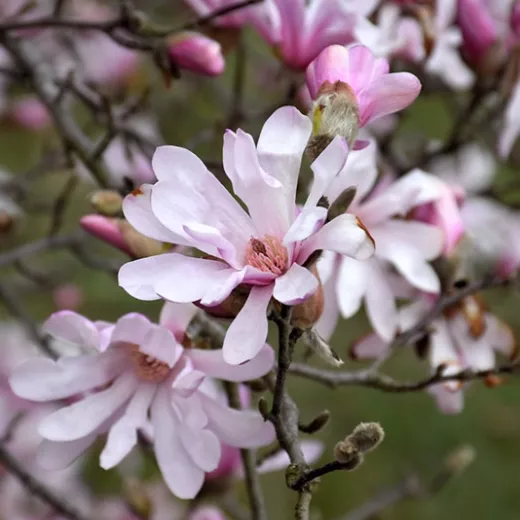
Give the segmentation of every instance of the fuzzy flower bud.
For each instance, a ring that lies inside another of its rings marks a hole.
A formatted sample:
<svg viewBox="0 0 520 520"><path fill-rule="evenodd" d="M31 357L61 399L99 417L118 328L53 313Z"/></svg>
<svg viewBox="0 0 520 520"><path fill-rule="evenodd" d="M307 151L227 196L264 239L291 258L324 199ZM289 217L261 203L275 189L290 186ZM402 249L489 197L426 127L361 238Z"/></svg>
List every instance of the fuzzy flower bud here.
<svg viewBox="0 0 520 520"><path fill-rule="evenodd" d="M334 457L336 460L344 465L343 469L348 470L353 470L362 464L363 460L363 454L357 451L349 442L341 441L335 445L334 450Z"/></svg>
<svg viewBox="0 0 520 520"><path fill-rule="evenodd" d="M314 103L310 116L313 122L313 133L308 150L312 158L316 157L337 134L345 138L350 147L361 148L367 146L366 142L355 142L359 129L379 118L402 110L412 103L420 92L421 84L412 73L389 73L389 63L384 59L375 57L368 47L361 45L352 45L346 48L339 45L332 45L323 50L320 54L308 67L306 73L306 83Z"/></svg>
<svg viewBox="0 0 520 520"><path fill-rule="evenodd" d="M201 34L190 32L185 32L172 36L168 42L168 53L171 60L179 67L202 75L215 76L219 75L224 71L225 63L219 43Z"/></svg>
<svg viewBox="0 0 520 520"><path fill-rule="evenodd" d="M382 441L385 435L384 431L380 424L375 422L371 422L369 423L360 423L349 436L348 439L353 446L362 452L367 452L376 448Z"/></svg>

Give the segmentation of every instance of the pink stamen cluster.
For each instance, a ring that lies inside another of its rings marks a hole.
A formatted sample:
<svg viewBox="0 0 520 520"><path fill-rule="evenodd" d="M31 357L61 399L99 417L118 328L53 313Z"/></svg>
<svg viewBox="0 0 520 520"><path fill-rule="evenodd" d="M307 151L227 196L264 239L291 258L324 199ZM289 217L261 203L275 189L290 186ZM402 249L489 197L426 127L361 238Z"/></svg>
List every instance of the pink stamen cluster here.
<svg viewBox="0 0 520 520"><path fill-rule="evenodd" d="M282 274L286 271L288 262L288 252L279 239L271 235L265 235L262 240L252 237L247 247L245 259L247 264L264 272L271 272L278 276Z"/></svg>

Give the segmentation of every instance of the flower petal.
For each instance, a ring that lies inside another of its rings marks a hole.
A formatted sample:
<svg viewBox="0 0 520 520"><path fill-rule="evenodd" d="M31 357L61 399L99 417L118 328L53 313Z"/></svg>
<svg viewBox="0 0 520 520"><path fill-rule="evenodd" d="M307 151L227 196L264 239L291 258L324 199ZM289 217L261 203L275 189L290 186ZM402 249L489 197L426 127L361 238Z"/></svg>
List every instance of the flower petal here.
<svg viewBox="0 0 520 520"><path fill-rule="evenodd" d="M203 485L204 479L204 471L195 464L186 451L180 438L179 431L182 426L172 410L168 389L164 385L158 392L152 404L151 411L151 418L154 429L154 448L159 468L166 484L173 494L182 499L190 499L195 497Z"/></svg>
<svg viewBox="0 0 520 520"><path fill-rule="evenodd" d="M67 441L76 440L89 434L96 428L115 413L131 396L138 386L138 382L132 373L127 372L118 378L108 389L89 396L71 405L60 409L44 419L39 428L39 432L44 438L54 441Z"/></svg>
<svg viewBox="0 0 520 520"><path fill-rule="evenodd" d="M139 344L139 351L160 361L167 364L171 368L177 363L183 352L182 346L178 344L172 332L164 327L153 325L148 330L147 334Z"/></svg>
<svg viewBox="0 0 520 520"><path fill-rule="evenodd" d="M216 469L220 460L221 452L221 445L218 438L212 431L205 429L199 430L193 429L184 424L180 428L180 434L181 440L186 451L195 464L206 472L212 471Z"/></svg>
<svg viewBox="0 0 520 520"><path fill-rule="evenodd" d="M364 336L354 342L351 347L350 354L353 359L358 360L371 360L378 359L386 355L390 352L389 343L385 341L376 333L372 333Z"/></svg>
<svg viewBox="0 0 520 520"><path fill-rule="evenodd" d="M64 357L56 361L44 357L40 357L26 361L16 368L9 379L9 383L13 392L20 397L34 401L41 402L66 398L106 384L120 373L124 368L121 357L118 352L108 352L100 355L85 355L73 357Z"/></svg>
<svg viewBox="0 0 520 520"><path fill-rule="evenodd" d="M215 400L203 394L202 397L202 402L209 419L209 426L217 435L221 441L228 445L240 448L251 448L268 445L274 439L275 435L273 425L269 421L265 421L258 412L247 410L236 410L222 405Z"/></svg>
<svg viewBox="0 0 520 520"><path fill-rule="evenodd" d="M130 313L121 317L116 323L111 338L111 343L122 342L140 344L148 333L152 326L152 324L147 317L139 313Z"/></svg>
<svg viewBox="0 0 520 520"><path fill-rule="evenodd" d="M374 253L375 247L371 238L364 229L360 226L356 217L351 214L344 214L335 218L324 226L315 234L306 241L298 258L299 262L303 263L313 251L318 250L332 251L352 257L361 260L366 260Z"/></svg>
<svg viewBox="0 0 520 520"><path fill-rule="evenodd" d="M66 341L78 346L98 349L100 341L99 332L92 322L79 314L69 310L64 310L52 314L43 324L43 329L50 334L58 339Z"/></svg>
<svg viewBox="0 0 520 520"><path fill-rule="evenodd" d="M305 240L317 231L322 226L326 219L327 213L327 209L321 206L317 207L313 207L303 208L287 232L283 240L283 244L287 246L293 243Z"/></svg>
<svg viewBox="0 0 520 520"><path fill-rule="evenodd" d="M287 305L295 305L303 302L315 293L319 285L317 278L307 269L296 263L295 262L286 273L276 279L274 284L273 297L278 301Z"/></svg>
<svg viewBox="0 0 520 520"><path fill-rule="evenodd" d="M197 307L190 303L182 304L167 302L162 307L159 319L159 324L167 328L172 331L179 342L181 342L184 337L185 332L188 326L198 311Z"/></svg>
<svg viewBox="0 0 520 520"><path fill-rule="evenodd" d="M273 285L263 287L259 286L252 287L250 294L244 305L229 327L227 331L223 346L223 356L225 361L232 365L238 365L254 358L265 344L268 329L267 314L267 309L273 293Z"/></svg>
<svg viewBox="0 0 520 520"><path fill-rule="evenodd" d="M102 433L103 430L101 426L88 435L73 441L59 442L55 442L44 439L39 445L36 456L36 462L44 469L48 471L54 471L64 469L69 466L89 449L91 445L95 442L98 435Z"/></svg>
<svg viewBox="0 0 520 520"><path fill-rule="evenodd" d="M224 359L223 350L212 350L190 349L186 351L186 355L192 360L194 368L199 370L211 377L228 381L241 382L261 377L271 370L274 364L274 353L272 348L268 345L264 345L257 355L248 362L238 365L229 365Z"/></svg>
<svg viewBox="0 0 520 520"><path fill-rule="evenodd" d="M339 308L343 317L348 318L353 316L360 308L367 289L368 281L370 274L370 266L374 260L370 259L363 262L344 256L340 259L338 272L336 289Z"/></svg>
<svg viewBox="0 0 520 520"><path fill-rule="evenodd" d="M120 463L130 452L137 443L137 432L138 428L143 427L147 420L148 410L156 391L157 385L150 383L141 383L128 405L122 417L110 428L105 446L100 455L100 466L104 469L109 469Z"/></svg>
<svg viewBox="0 0 520 520"><path fill-rule="evenodd" d="M257 471L261 474L269 473L280 470L285 470L291 463L288 455L286 451L282 449L266 459L257 467ZM301 448L304 454L305 460L308 464L313 464L317 462L321 456L324 450L324 446L323 442L315 440L303 440L301 443Z"/></svg>

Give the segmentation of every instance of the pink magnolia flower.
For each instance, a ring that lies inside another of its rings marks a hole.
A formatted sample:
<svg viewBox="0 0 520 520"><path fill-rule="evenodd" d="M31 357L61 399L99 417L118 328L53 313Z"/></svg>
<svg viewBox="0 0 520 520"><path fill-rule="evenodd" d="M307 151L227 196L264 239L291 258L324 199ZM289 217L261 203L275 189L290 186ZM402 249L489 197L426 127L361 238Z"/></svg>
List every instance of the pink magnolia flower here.
<svg viewBox="0 0 520 520"><path fill-rule="evenodd" d="M369 319L376 332L386 341L390 341L398 329L398 313L395 299L406 295L408 284L429 293L438 293L440 289L439 279L428 262L441 255L443 244L443 232L436 226L403 218L415 207L438 199L442 194L442 182L420 170L414 170L389 185L374 186L378 174L375 155L375 147L372 143L368 148L350 153L346 166L325 193L329 200L334 201L342 191L349 187L354 187L358 190L346 213L358 216L377 244L374 257L364 262L338 254L325 256L317 265L327 293L325 309L317 328L324 337L330 337L335 328L335 324L339 313L346 318L353 316L359 309L364 299ZM397 270L398 277L390 268Z"/></svg>
<svg viewBox="0 0 520 520"><path fill-rule="evenodd" d="M434 374L443 366L443 374L447 376L455 374L467 369L474 371L485 371L495 367L495 358L497 353L513 359L516 355L515 341L511 328L490 313L484 312L478 300L474 297L468 297L455 307L446 310L445 314L433 321L429 338L428 361ZM429 388L428 392L433 396L442 412L451 414L461 412L463 405L463 383L454 380L437 384ZM362 339L353 346L352 354L355 359L375 359L390 355L390 346L374 333ZM431 309L435 302L433 298L423 297L412 304L401 309L399 315L400 328L404 331L409 329ZM491 387L499 382L493 377L489 377L486 382Z"/></svg>
<svg viewBox="0 0 520 520"><path fill-rule="evenodd" d="M273 427L256 412L230 409L207 393L201 385L207 376L234 381L242 381L260 377L272 368L274 357L271 348L265 345L254 359L240 366L230 366L225 363L221 352L182 348L185 330L195 311L193 306L166 304L161 314L159 326L152 323L144 316L136 313L124 315L115 324L93 322L71 311L62 311L54 314L44 323L44 329L56 337L82 347L87 353L75 356L63 357L56 361L41 357L30 360L17 367L10 378L10 385L16 395L37 402L54 401L84 394L80 399L46 417L40 425L39 432L44 439L40 447L40 460L43 466L52 469L66 467L87 449L100 434L108 433L107 441L100 457L100 465L107 470L120 463L137 443L137 431L148 428L148 413L151 417L154 451L165 482L172 492L180 498L193 498L202 486L205 473L216 468L220 459L220 443L245 448L268 444L274 437Z"/></svg>
<svg viewBox="0 0 520 520"><path fill-rule="evenodd" d="M175 64L181 68L203 75L214 76L220 75L224 71L225 63L220 44L216 41L201 34L193 33L181 33L170 38L168 42L168 52L170 57Z"/></svg>
<svg viewBox="0 0 520 520"><path fill-rule="evenodd" d="M338 45L330 45L308 67L306 73L306 82L315 104L313 111L313 118L315 125L321 133L325 132L325 127L337 119L337 112L345 114L341 123L347 129L340 134L345 136L351 145L355 139L358 129L383 116L397 112L409 106L417 97L421 88L419 80L412 74L404 72L400 73L389 73L389 63L383 58L376 59L370 49L362 45L353 45L346 48Z"/></svg>
<svg viewBox="0 0 520 520"><path fill-rule="evenodd" d="M270 36L269 43L275 43L277 53L287 66L297 70L304 70L326 47L335 44L344 45L354 42L354 31L357 21L370 14L378 4L378 0L369 0L362 2L355 0L312 0L308 3L304 0L275 0L280 19L279 30L278 34Z"/></svg>
<svg viewBox="0 0 520 520"><path fill-rule="evenodd" d="M119 284L132 296L144 300L165 299L178 302L196 302L209 307L222 303L239 284L251 289L247 300L227 331L223 348L224 358L228 363L238 364L253 358L262 347L267 335L267 310L272 298L283 304L295 305L308 299L319 287L319 281L304 265L315 250L330 250L361 260L369 258L374 250L374 244L354 215L342 215L325 224L327 210L317 205L328 185L345 164L348 148L341 137L337 137L311 165L315 178L313 187L303 208L298 214L295 198L301 158L311 133L311 121L292 107L283 107L275 112L265 123L256 146L251 136L241 130L227 132L224 137L223 164L235 192L249 209L249 215L196 156L186 149L170 146L158 147L152 162L159 183L143 186L125 199L123 209L127 220L141 233L161 241L194 247L209 256L201 259L172 252L124 264L119 273Z"/></svg>
<svg viewBox="0 0 520 520"><path fill-rule="evenodd" d="M454 154L439 157L428 166L429 170L437 175L447 183L456 191L465 190L466 196L459 211L468 241L464 246L470 246L467 252L470 266L479 268L477 262L494 266L497 272L504 275L512 274L520 265L520 214L493 200L480 194L491 187L497 168L493 155L479 144L471 143ZM458 252L464 255L465 251L459 247Z"/></svg>

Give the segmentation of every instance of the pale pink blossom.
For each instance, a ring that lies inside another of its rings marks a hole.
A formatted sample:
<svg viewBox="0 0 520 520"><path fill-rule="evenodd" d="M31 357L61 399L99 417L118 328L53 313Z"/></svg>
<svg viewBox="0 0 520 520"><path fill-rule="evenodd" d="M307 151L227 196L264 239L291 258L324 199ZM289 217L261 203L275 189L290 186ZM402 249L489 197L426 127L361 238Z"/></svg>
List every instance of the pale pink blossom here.
<svg viewBox="0 0 520 520"><path fill-rule="evenodd" d="M345 319L353 316L360 308L364 300L369 320L377 333L386 341L390 341L398 329L398 312L395 298L405 296L410 285L428 293L438 293L440 289L439 279L429 262L441 254L443 246L443 232L438 227L428 224L403 218L415 207L441 198L443 183L439 179L420 170L414 170L394 182L379 188L376 181L378 175L375 146L371 144L367 149L351 152L345 167L325 194L333 202L345 188L354 187L358 190L346 213L358 216L376 243L374 257L364 262L338 254L325 256L317 265L328 295L325 309L317 328L323 336L328 337L333 333L339 312Z"/></svg>
<svg viewBox="0 0 520 520"><path fill-rule="evenodd" d="M408 16L403 16L399 7L395 4L385 3L380 7L375 24L366 18L359 19L355 31L357 41L366 46L378 57L390 58L397 57L414 63L421 62L426 56L424 45L422 28L417 20Z"/></svg>
<svg viewBox="0 0 520 520"><path fill-rule="evenodd" d="M312 98L316 100L321 95L320 89L329 88L338 84L346 86L345 96L349 98L349 102L353 104L358 115L358 124L360 128L379 118L399 111L410 105L417 97L421 89L421 85L417 77L410 73L405 72L397 73L389 73L389 62L381 57L376 59L368 47L356 44L345 48L339 45L332 45L326 48L308 67L306 73L306 82Z"/></svg>
<svg viewBox="0 0 520 520"><path fill-rule="evenodd" d="M158 148L152 162L158 181L154 186L144 185L126 198L122 207L126 218L140 233L163 242L195 247L211 258L198 258L172 253L141 259L124 265L119 272L119 284L132 296L144 300L164 299L180 302L197 302L208 307L217 305L226 299L239 284L251 288L247 301L227 331L223 348L225 361L238 364L253 358L263 345L267 334L267 310L272 299L287 305L295 305L307 300L319 287L318 279L303 265L315 250L331 250L361 260L370 258L375 246L354 215L342 215L325 224L327 212L318 202L328 186L344 166L349 150L343 138L337 136L312 164L315 182L304 207L298 213L295 198L301 159L311 133L312 122L293 107L284 107L277 110L265 123L256 146L251 136L241 130L227 132L224 137L223 164L235 192L247 206L249 215L194 154L183 148L168 146Z"/></svg>
<svg viewBox="0 0 520 520"><path fill-rule="evenodd" d="M172 36L168 42L168 53L174 64L183 69L189 70L198 74L210 76L216 76L222 74L225 67L225 63L220 44L216 41L204 35L192 32L187 34L187 32Z"/></svg>
<svg viewBox="0 0 520 520"><path fill-rule="evenodd" d="M459 28L454 25L457 6L457 0L438 0L436 3L435 15L432 23L432 37L434 41L433 46L425 65L426 70L442 79L448 86L456 90L465 90L471 87L475 79L474 75L467 65L464 63L459 50L463 40Z"/></svg>
<svg viewBox="0 0 520 520"><path fill-rule="evenodd" d="M490 313L483 311L477 299L469 296L454 308L447 309L444 315L432 321L430 329L428 348L428 360L432 373L436 373L443 367L442 375L449 376L467 369L474 371L484 371L493 369L496 364L496 353L511 359L516 355L515 341L511 328ZM439 408L443 413L452 414L459 413L463 406L463 382L451 380L429 387L428 391L435 399ZM352 356L356 359L375 359L388 356L391 352L390 345L375 334L370 334L354 344L352 348ZM408 330L430 310L436 301L429 297L420 297L416 302L402 308L399 313L399 324L402 331ZM493 377L488 377L487 384L492 386L498 383Z"/></svg>
<svg viewBox="0 0 520 520"><path fill-rule="evenodd" d="M105 470L114 467L125 458L136 444L138 430L150 430L148 416L150 412L154 451L165 483L175 495L181 498L193 498L202 486L205 473L216 468L220 459L220 442L243 448L261 446L270 443L274 436L273 427L256 412L232 410L209 394L201 385L208 376L233 381L242 381L259 377L271 369L274 359L272 349L265 345L254 359L240 366L226 365L220 350L184 349L181 344L187 326L195 312L194 306L167 304L163 307L159 325L152 324L145 316L135 313L125 315L115 323L93 322L71 311L63 311L53 314L43 325L50 334L70 343L81 346L85 353L75 356L62 357L57 361L41 357L29 360L16 368L9 381L15 395L37 402L47 402L82 395L80 399L46 417L38 427L43 439L39 453L41 465L51 470L66 467L90 447L99 435L108 433L107 441L100 457L100 464Z"/></svg>
<svg viewBox="0 0 520 520"><path fill-rule="evenodd" d="M460 213L466 236L468 240L464 246L469 246L468 252L470 264L476 267L478 262L494 266L495 270L504 275L510 274L516 270L520 264L520 213L509 208L497 201L480 194L490 189L497 171L497 166L493 155L479 144L471 142L455 153L439 157L428 166L429 170L437 175L452 187L456 193L462 187L467 195L463 201L459 199L461 206Z"/></svg>

